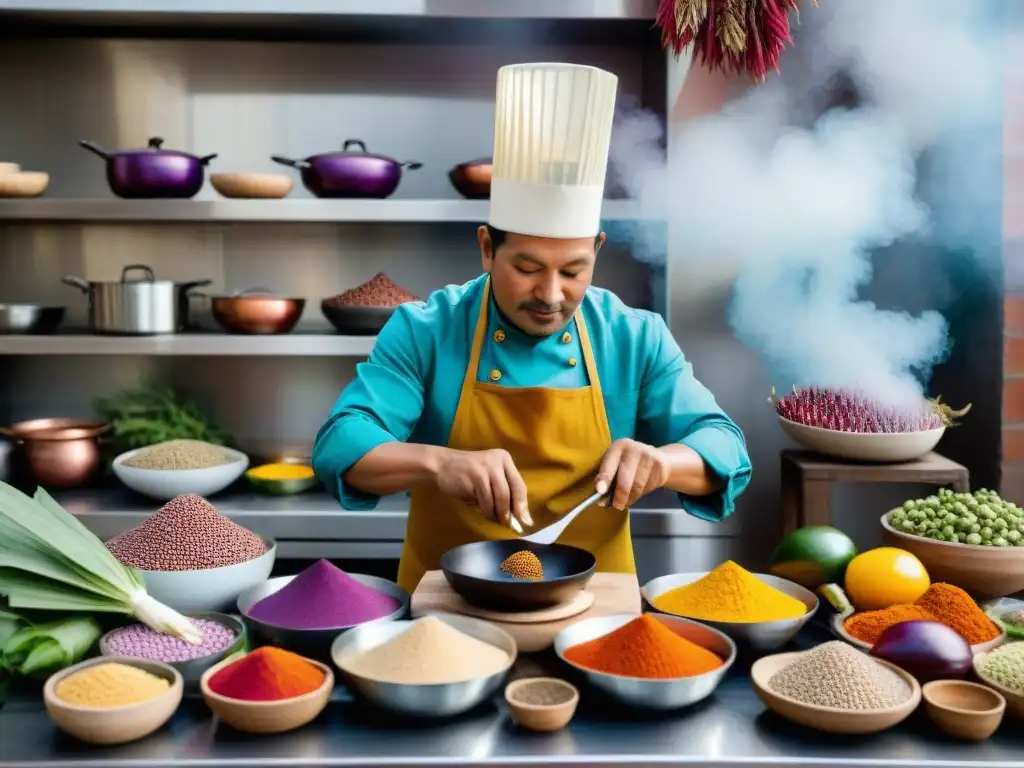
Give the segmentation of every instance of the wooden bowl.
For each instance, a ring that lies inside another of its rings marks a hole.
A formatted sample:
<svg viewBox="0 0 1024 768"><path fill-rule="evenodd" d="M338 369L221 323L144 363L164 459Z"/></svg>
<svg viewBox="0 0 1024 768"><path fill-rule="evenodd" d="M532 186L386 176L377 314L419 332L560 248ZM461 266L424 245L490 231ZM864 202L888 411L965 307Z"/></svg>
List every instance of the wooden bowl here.
<svg viewBox="0 0 1024 768"><path fill-rule="evenodd" d="M200 689L207 706L226 724L239 731L257 734L281 733L294 730L312 722L323 710L329 701L335 682L333 671L326 665L311 659L305 659L326 674L323 684L316 690L300 696L276 701L248 701L229 698L213 692L209 687L209 679L220 670L238 659L228 659L206 670L200 681Z"/></svg>
<svg viewBox="0 0 1024 768"><path fill-rule="evenodd" d="M804 652L778 654L764 657L755 662L750 673L756 694L766 707L786 719L809 728L828 733L864 735L883 731L895 726L907 718L917 707L921 699L921 687L915 678L896 666L880 660L875 661L897 674L909 684L913 692L907 701L895 707L871 710L851 710L805 704L789 697L774 692L767 684L774 674L798 660Z"/></svg>
<svg viewBox="0 0 1024 768"><path fill-rule="evenodd" d="M953 737L970 741L983 741L991 737L998 729L1003 719L1007 704L1006 699L999 693L984 685L958 680L937 680L925 684L922 690L927 712L931 720L943 731Z"/></svg>
<svg viewBox="0 0 1024 768"><path fill-rule="evenodd" d="M0 173L0 197L9 198L30 198L40 196L48 186L50 178L47 173L41 172L20 171L11 173Z"/></svg>
<svg viewBox="0 0 1024 768"><path fill-rule="evenodd" d="M933 582L945 582L959 586L979 600L1005 597L1024 590L1024 558L1020 548L973 545L938 541L898 531L888 523L889 511L881 519L882 534L885 545L900 548L916 556L925 567Z"/></svg>
<svg viewBox="0 0 1024 768"><path fill-rule="evenodd" d="M579 702L579 692L573 685L557 678L546 677L521 678L506 686L504 696L514 720L522 727L535 732L551 732L559 730L569 723L574 715ZM540 685L549 686L563 693L554 703L532 703L524 696L531 687Z"/></svg>
<svg viewBox="0 0 1024 768"><path fill-rule="evenodd" d="M981 653L974 656L973 667L974 673L980 681L1003 696L1006 701L1007 710L1017 718L1024 719L1024 693L1015 691L988 677L981 670L981 665L987 654Z"/></svg>
<svg viewBox="0 0 1024 768"><path fill-rule="evenodd" d="M57 727L83 742L99 745L122 744L140 739L156 731L172 717L181 702L183 691L183 678L172 666L159 662L132 658L104 656L88 660L56 672L46 681L43 692L45 709ZM168 689L153 699L124 706L103 709L70 704L57 697L55 690L58 682L80 670L108 663L117 663L137 668L166 679L171 683Z"/></svg>
<svg viewBox="0 0 1024 768"><path fill-rule="evenodd" d="M5 175L19 173L21 169L19 164L11 162L0 162L0 175Z"/></svg>
<svg viewBox="0 0 1024 768"><path fill-rule="evenodd" d="M282 174L258 173L215 173L210 176L211 185L224 197L235 199L278 199L286 197L292 189L294 182L290 177Z"/></svg>

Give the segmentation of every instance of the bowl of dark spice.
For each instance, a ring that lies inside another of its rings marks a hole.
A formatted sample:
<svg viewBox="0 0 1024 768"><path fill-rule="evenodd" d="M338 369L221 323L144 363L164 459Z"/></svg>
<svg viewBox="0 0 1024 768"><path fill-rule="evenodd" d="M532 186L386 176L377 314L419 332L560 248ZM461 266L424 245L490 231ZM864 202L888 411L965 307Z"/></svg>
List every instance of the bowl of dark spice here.
<svg viewBox="0 0 1024 768"><path fill-rule="evenodd" d="M190 621L202 635L202 640L197 646L174 636L158 632L142 624L132 624L112 630L100 638L99 647L100 653L105 656L135 658L166 663L179 671L186 686L196 686L205 671L226 658L244 650L246 638L245 628L241 621L230 615L213 612L200 612L187 615Z"/></svg>
<svg viewBox="0 0 1024 768"><path fill-rule="evenodd" d="M373 335L380 331L394 312L395 308L405 303L420 301L417 297L394 282L382 271L368 281L354 288L322 301L321 310L325 317L340 333L352 335Z"/></svg>
<svg viewBox="0 0 1024 768"><path fill-rule="evenodd" d="M122 453L112 461L112 469L116 477L129 488L138 493L160 501L167 501L177 496L188 493L210 496L223 490L239 479L248 467L249 459L245 454L225 447L194 440L173 440Z"/></svg>
<svg viewBox="0 0 1024 768"><path fill-rule="evenodd" d="M322 558L295 576L278 577L254 586L239 596L236 605L246 624L254 644L285 647L317 660L329 662L331 644L340 633L369 622L398 620L404 618L409 609L409 595L396 584L380 577L347 573Z"/></svg>
<svg viewBox="0 0 1024 768"><path fill-rule="evenodd" d="M921 700L921 687L915 678L895 665L876 659L841 641L829 641L807 652L786 653L763 657L753 664L750 674L756 693L767 708L786 719L809 728L829 733L862 735L884 731L902 722L916 709Z"/></svg>
<svg viewBox="0 0 1024 768"><path fill-rule="evenodd" d="M506 686L505 699L513 718L521 727L538 732L551 732L561 729L570 722L575 713L579 700L579 692L573 685L556 677L521 678Z"/></svg>
<svg viewBox="0 0 1024 768"><path fill-rule="evenodd" d="M106 542L107 547L122 564L139 570L152 597L179 611L189 612L230 610L241 593L267 580L273 568L276 555L276 545L273 540L260 536L233 522L202 497L194 494L186 494L173 499L139 525Z"/></svg>

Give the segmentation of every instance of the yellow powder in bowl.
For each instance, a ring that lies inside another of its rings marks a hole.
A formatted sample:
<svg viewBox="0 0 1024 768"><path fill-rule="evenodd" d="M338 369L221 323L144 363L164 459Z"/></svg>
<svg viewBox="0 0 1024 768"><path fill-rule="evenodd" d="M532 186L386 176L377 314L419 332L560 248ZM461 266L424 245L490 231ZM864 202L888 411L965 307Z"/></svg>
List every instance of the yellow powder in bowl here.
<svg viewBox="0 0 1024 768"><path fill-rule="evenodd" d="M69 704L92 708L114 708L144 702L155 698L170 688L168 680L133 666L114 662L87 667L69 675L56 683L55 690L56 697Z"/></svg>
<svg viewBox="0 0 1024 768"><path fill-rule="evenodd" d="M698 620L733 623L757 623L799 618L807 613L807 606L801 601L771 586L732 561L727 561L696 581L670 590L652 599L653 606L662 612Z"/></svg>

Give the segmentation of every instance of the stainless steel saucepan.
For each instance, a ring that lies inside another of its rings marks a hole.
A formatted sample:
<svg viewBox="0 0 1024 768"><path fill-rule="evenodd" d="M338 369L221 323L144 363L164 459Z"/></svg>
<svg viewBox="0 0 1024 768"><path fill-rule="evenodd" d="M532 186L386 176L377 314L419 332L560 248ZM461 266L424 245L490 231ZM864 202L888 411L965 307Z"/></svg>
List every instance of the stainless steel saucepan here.
<svg viewBox="0 0 1024 768"><path fill-rule="evenodd" d="M146 265L134 264L124 267L120 280L104 282L89 281L73 276L62 277L62 283L81 289L88 296L88 316L89 328L93 333L115 335L148 335L171 334L184 329L188 312L189 293L192 289L210 284L212 280L202 280L179 283L167 280L156 280L152 269ZM131 273L142 273L142 279L130 279Z"/></svg>

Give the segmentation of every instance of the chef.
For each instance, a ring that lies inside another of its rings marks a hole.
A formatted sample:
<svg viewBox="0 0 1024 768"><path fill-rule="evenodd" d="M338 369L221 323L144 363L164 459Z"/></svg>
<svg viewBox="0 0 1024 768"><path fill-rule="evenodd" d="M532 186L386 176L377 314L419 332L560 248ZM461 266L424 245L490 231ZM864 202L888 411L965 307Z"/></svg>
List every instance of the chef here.
<svg viewBox="0 0 1024 768"><path fill-rule="evenodd" d="M600 572L635 572L627 509L637 499L661 487L677 491L684 509L699 519L718 522L730 514L752 471L743 435L696 377L660 315L626 306L612 293L592 286L594 266L605 239L600 218L617 84L616 76L596 68L564 64L522 64L499 69L489 224L477 230L484 274L471 282L434 292L425 301L400 305L381 332L368 361L360 364L317 437L312 458L317 475L346 510L372 510L381 496L411 490L410 509L397 582L410 593L447 550L471 542L512 537L549 525L595 491L611 491L611 498L578 516L558 540L593 552Z"/></svg>

